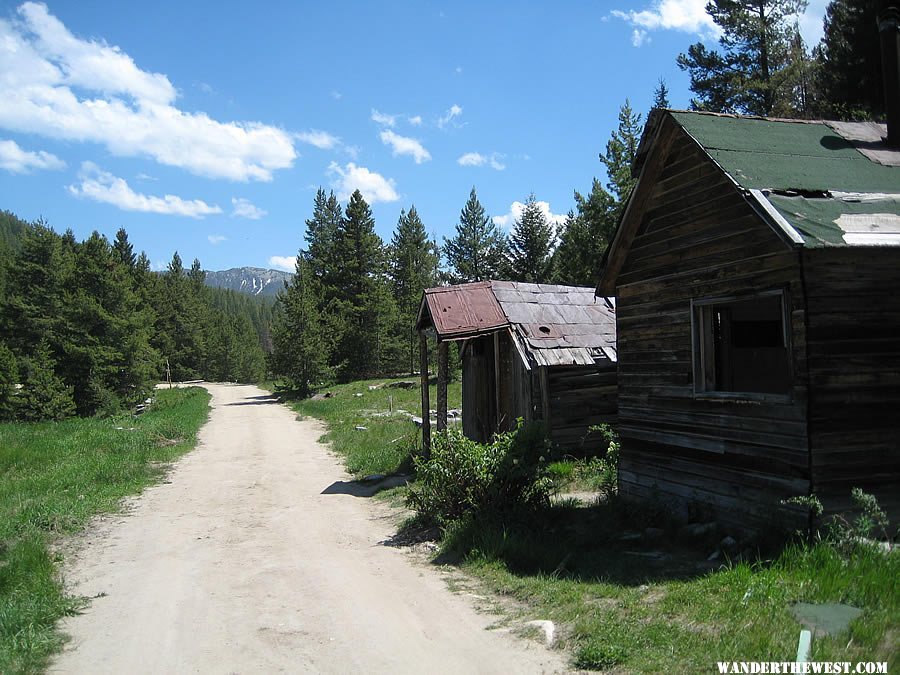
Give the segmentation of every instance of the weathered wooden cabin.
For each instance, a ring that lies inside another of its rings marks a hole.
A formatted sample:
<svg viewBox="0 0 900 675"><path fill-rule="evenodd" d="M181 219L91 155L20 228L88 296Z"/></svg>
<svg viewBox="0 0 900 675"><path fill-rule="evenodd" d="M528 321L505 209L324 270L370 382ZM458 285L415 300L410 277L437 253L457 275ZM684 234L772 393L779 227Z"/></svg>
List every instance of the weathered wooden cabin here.
<svg viewBox="0 0 900 675"><path fill-rule="evenodd" d="M416 325L424 346L424 332L432 332L437 339L439 358L446 370L446 343L459 340L462 360L462 419L465 436L484 442L496 432L514 428L518 417L527 421L542 420L552 440L561 447L575 450L601 443L598 436L588 437L588 426L616 422L616 360L615 309L613 301L595 297L593 289L552 285L496 281L488 281L427 289L423 296ZM441 420L441 404L446 412L446 393L441 403L441 368L439 364L438 427L447 422ZM427 390L423 383L423 411L428 409Z"/></svg>
<svg viewBox="0 0 900 675"><path fill-rule="evenodd" d="M691 503L715 511L723 522L756 527L775 515L788 525L801 518L801 510L779 505L784 498L815 493L830 513L848 508L853 486L874 494L896 520L900 515L900 151L884 142L885 126L872 123L806 122L657 110L648 119L634 167L638 182L606 256L597 294L617 298L620 460L619 491L628 498L665 500L686 510Z"/></svg>

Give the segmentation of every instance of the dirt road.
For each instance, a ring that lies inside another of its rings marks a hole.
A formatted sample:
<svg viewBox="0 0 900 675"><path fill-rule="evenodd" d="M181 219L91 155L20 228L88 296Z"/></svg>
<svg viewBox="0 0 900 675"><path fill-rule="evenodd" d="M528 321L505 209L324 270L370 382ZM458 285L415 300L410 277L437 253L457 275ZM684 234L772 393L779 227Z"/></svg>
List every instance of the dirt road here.
<svg viewBox="0 0 900 675"><path fill-rule="evenodd" d="M166 483L145 491L128 514L109 519L93 530L65 574L73 593L95 597L84 613L66 621L63 627L73 639L49 670L63 673L208 673L295 672L348 673L504 673L557 672L565 669L561 657L538 644L485 628L495 619L474 611L469 598L451 593L437 571L415 561L404 551L379 544L394 531L386 507L340 489L347 477L336 458L316 441L324 429L318 422L302 421L255 386L208 385L214 406L197 448L178 462Z"/></svg>

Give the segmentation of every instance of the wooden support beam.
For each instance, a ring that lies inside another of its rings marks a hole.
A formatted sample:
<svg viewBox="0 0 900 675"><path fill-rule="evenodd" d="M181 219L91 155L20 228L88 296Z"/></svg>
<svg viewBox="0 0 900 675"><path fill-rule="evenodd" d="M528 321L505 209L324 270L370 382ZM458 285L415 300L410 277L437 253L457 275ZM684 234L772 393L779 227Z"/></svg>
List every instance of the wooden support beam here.
<svg viewBox="0 0 900 675"><path fill-rule="evenodd" d="M437 431L445 431L447 427L447 409L448 405L447 398L448 362L448 342L438 342L438 362L437 385Z"/></svg>
<svg viewBox="0 0 900 675"><path fill-rule="evenodd" d="M420 359L420 377L421 399L422 437L422 442L426 457L430 455L431 441L430 409L429 392L428 351L427 337L424 332L419 332Z"/></svg>
<svg viewBox="0 0 900 675"><path fill-rule="evenodd" d="M542 413L542 417L545 429L548 434L550 433L552 424L551 419L550 401L549 374L546 366L543 366L538 369L540 378Z"/></svg>
<svg viewBox="0 0 900 675"><path fill-rule="evenodd" d="M495 413L494 431L497 432L501 431L502 418L501 403L501 380L499 332L495 332L493 336L494 372Z"/></svg>

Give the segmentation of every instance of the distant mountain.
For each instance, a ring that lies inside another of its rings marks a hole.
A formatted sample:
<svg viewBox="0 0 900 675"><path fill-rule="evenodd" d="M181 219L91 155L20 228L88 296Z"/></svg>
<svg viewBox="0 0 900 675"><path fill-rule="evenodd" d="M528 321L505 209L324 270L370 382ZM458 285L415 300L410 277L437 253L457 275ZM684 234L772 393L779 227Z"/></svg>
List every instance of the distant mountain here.
<svg viewBox="0 0 900 675"><path fill-rule="evenodd" d="M243 267L220 271L206 271L206 284L213 287L224 288L259 296L275 296L284 286L284 281L288 281L293 277L291 273L277 270L252 267Z"/></svg>

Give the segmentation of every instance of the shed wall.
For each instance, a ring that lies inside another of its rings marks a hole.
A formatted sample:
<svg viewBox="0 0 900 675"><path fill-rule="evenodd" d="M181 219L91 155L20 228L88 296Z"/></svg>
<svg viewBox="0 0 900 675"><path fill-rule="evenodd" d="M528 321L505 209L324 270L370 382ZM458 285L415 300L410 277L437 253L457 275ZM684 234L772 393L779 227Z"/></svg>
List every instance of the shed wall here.
<svg viewBox="0 0 900 675"><path fill-rule="evenodd" d="M657 499L679 505L684 516L690 503L716 511L720 520L743 526L769 521L778 510L788 521L798 517L800 511L779 506L783 498L808 493L809 483L804 295L797 253L791 251L753 211L734 186L685 134L679 132L653 186L624 266L617 279L618 411L621 444L619 486L624 497ZM787 289L794 383L788 402L746 402L694 394L691 300L738 295L776 289Z"/></svg>
<svg viewBox="0 0 900 675"><path fill-rule="evenodd" d="M617 372L614 362L606 365L590 366L569 366L548 368L548 380L550 391L551 429L551 440L561 447L573 452L586 452L594 450L602 444L602 436L589 433L589 428L594 425L616 423L617 401Z"/></svg>
<svg viewBox="0 0 900 675"><path fill-rule="evenodd" d="M829 511L848 509L850 490L855 486L874 494L895 522L900 518L900 296L896 288L900 267L900 249L885 247L862 249L822 249L805 252L803 258L808 297L808 342L810 385L810 420L813 490Z"/></svg>

